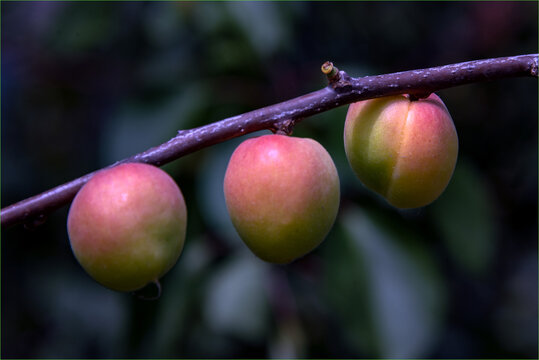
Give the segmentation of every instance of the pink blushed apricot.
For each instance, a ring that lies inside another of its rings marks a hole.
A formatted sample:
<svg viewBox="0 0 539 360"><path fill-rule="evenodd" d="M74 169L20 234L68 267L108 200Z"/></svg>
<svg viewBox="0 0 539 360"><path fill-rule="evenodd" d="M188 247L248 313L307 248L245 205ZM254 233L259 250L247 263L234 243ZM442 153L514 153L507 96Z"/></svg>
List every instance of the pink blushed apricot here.
<svg viewBox="0 0 539 360"><path fill-rule="evenodd" d="M90 276L106 287L120 291L133 291L159 279L175 264L183 248L186 230L187 212L182 193L172 178L164 171L154 166L137 163L128 163L98 172L81 189L76 196L70 208L67 226L71 247L77 260Z"/></svg>
<svg viewBox="0 0 539 360"><path fill-rule="evenodd" d="M318 246L324 239L334 223L338 210L340 198L339 180L336 168L329 154L319 143L311 139L298 138L281 135L267 135L246 140L234 151L227 168L224 181L224 190L227 208L233 224L242 239L255 255L266 261L274 263L288 263L306 254Z"/></svg>

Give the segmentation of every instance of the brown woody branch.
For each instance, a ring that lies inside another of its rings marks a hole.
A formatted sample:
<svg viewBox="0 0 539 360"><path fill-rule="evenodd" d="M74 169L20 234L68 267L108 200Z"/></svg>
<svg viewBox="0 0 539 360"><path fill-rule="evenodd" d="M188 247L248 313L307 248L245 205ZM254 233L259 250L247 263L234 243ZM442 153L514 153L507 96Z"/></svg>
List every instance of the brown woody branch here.
<svg viewBox="0 0 539 360"><path fill-rule="evenodd" d="M404 93L417 97L423 97L437 90L467 84L511 77L538 77L538 54L531 54L465 62L437 67L382 75L353 78L336 68L329 62L322 65L322 72L328 76L329 85L322 89L293 99L189 130L182 130L169 141L111 165L109 167L128 162L142 162L159 166L198 150L230 139L263 129L278 130L287 122L294 124L307 117L344 105L361 100ZM4 208L0 214L2 228L19 223L36 224L42 222L48 213L70 202L79 190L96 172L92 172L86 175Z"/></svg>

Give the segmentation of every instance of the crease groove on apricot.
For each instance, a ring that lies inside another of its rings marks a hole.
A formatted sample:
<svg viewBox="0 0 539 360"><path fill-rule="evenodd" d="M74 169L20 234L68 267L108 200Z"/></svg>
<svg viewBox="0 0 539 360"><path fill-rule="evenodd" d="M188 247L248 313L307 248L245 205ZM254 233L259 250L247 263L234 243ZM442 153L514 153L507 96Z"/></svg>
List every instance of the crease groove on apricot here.
<svg viewBox="0 0 539 360"><path fill-rule="evenodd" d="M393 165L391 174L384 196L385 198L389 198L392 194L392 190L394 189L394 183L396 179L396 175L398 172L399 164L401 161L401 151L402 147L405 142L406 135L407 131L406 131L410 113L411 106L412 102L408 100L406 113L404 117L404 120L401 125L399 143L397 151L397 155L395 161Z"/></svg>

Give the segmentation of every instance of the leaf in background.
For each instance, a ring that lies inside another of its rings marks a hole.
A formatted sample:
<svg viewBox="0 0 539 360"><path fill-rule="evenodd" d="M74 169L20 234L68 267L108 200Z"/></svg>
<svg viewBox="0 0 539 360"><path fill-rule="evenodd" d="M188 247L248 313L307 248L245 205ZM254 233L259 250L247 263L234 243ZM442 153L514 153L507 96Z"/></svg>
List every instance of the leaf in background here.
<svg viewBox="0 0 539 360"><path fill-rule="evenodd" d="M249 39L251 44L262 57L266 57L272 54L286 43L289 37L286 30L286 22L283 21L282 14L277 8L278 4L270 2L259 3L251 2L231 2L227 4L230 12L243 29L245 34Z"/></svg>
<svg viewBox="0 0 539 360"><path fill-rule="evenodd" d="M516 354L531 354L537 350L538 329L537 325L538 313L538 288L537 290L538 278L537 253L530 252L525 255L521 259L510 271L509 281L505 283L502 295L500 299L500 306L496 309L494 327L498 343L502 347L509 353Z"/></svg>
<svg viewBox="0 0 539 360"><path fill-rule="evenodd" d="M306 341L304 332L298 319L294 317L289 319L282 320L278 322L277 333L270 343L268 351L269 358L281 358L279 359L288 358L300 358L305 357L304 352L305 343Z"/></svg>
<svg viewBox="0 0 539 360"><path fill-rule="evenodd" d="M120 22L114 20L115 15L117 15L116 9L112 7L103 7L96 3L92 4L88 3L81 6L75 6L72 4L65 3L60 6L50 4L45 6L57 8L51 10L57 12L61 10L56 22L54 31L45 32L50 38L50 48L62 53L71 55L79 53L84 54L89 51L98 49L106 44L111 38L111 33L113 34L120 31L121 27Z"/></svg>
<svg viewBox="0 0 539 360"><path fill-rule="evenodd" d="M92 348L97 352L97 356L106 358L119 356L123 350L124 340L123 336L128 318L126 307L125 294L106 289L91 280L81 281L83 270L79 267L76 274L68 274L74 270L70 267L56 268L43 273L42 267L33 272L31 294L38 293L45 295L39 298L38 307L35 311L39 314L39 320L47 325L46 340L39 344L39 349L35 349L38 358L67 358L76 357Z"/></svg>
<svg viewBox="0 0 539 360"><path fill-rule="evenodd" d="M107 165L158 145L168 140L176 135L176 131L181 129L184 124L188 123L190 116L204 100L204 91L200 86L183 84L187 90L183 91L155 105L149 105L135 102L126 104L117 115L108 120L107 125L103 130L102 153L103 165Z"/></svg>
<svg viewBox="0 0 539 360"><path fill-rule="evenodd" d="M177 4L168 2L157 2L146 7L141 15L143 20L142 24L149 41L153 46L159 47L175 47L185 30L185 24L181 15L177 8Z"/></svg>
<svg viewBox="0 0 539 360"><path fill-rule="evenodd" d="M214 331L237 336L241 339L253 341L264 339L269 328L269 310L264 286L266 274L266 264L256 258L246 250L231 256L221 268L216 270L207 284L207 291L203 305L204 317L210 328Z"/></svg>
<svg viewBox="0 0 539 360"><path fill-rule="evenodd" d="M148 357L160 357L167 358L182 357L182 346L190 334L189 318L193 317L193 313L198 311L197 303L200 292L205 283L203 275L209 265L210 257L207 251L204 237L199 237L188 241L178 262L165 277L161 279L162 287L162 294L158 301L158 309L153 326L148 332L144 342L141 346L141 353Z"/></svg>
<svg viewBox="0 0 539 360"><path fill-rule="evenodd" d="M496 244L495 239L495 229L492 202L487 185L472 166L463 159L459 159L452 180L441 197L432 204L431 209L434 221L454 261L461 267L471 274L480 275L486 272L492 260Z"/></svg>
<svg viewBox="0 0 539 360"><path fill-rule="evenodd" d="M328 290L336 309L347 329L350 343L368 356L399 358L419 357L427 354L436 339L444 306L443 301L443 289L429 254L418 248L410 248L411 239L417 243L411 231L404 227L397 233L391 233L385 229L391 226L386 218L378 219L358 208L351 208L342 214L340 224L343 236L334 241L329 252L327 268Z"/></svg>

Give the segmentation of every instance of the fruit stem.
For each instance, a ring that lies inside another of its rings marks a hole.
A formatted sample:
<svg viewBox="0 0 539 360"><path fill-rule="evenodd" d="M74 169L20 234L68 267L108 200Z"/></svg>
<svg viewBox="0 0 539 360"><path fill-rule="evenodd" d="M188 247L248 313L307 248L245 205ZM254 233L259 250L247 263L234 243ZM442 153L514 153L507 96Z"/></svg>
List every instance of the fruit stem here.
<svg viewBox="0 0 539 360"><path fill-rule="evenodd" d="M285 135L289 136L292 135L294 126L295 126L296 120L292 119L287 119L276 123L272 126L274 127L270 129L274 134Z"/></svg>

